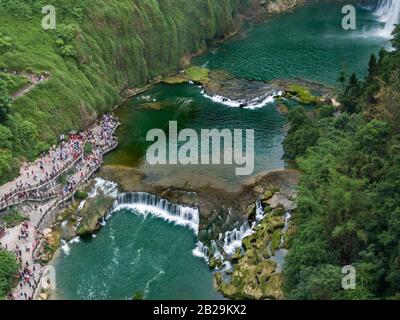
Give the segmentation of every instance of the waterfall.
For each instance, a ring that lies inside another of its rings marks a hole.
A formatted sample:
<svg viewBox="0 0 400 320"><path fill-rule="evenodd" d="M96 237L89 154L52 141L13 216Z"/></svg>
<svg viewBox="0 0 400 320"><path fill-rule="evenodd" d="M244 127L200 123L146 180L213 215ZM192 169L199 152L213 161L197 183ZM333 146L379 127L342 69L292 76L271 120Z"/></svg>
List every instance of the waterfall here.
<svg viewBox="0 0 400 320"><path fill-rule="evenodd" d="M251 109L251 110L264 107L266 105L274 102L276 97L279 97L283 95L283 91L277 91L269 92L263 95L247 100L241 99L237 100L226 97L219 95L209 95L203 89L202 93L204 97L211 100L216 103L222 104L226 106L231 107L247 109Z"/></svg>
<svg viewBox="0 0 400 320"><path fill-rule="evenodd" d="M231 255L235 253L236 249L243 247L242 246L242 240L255 232L251 229L248 221L245 222L245 223L238 228L236 228L231 231L227 231L223 236L223 248L224 252L228 255Z"/></svg>
<svg viewBox="0 0 400 320"><path fill-rule="evenodd" d="M207 246L205 245L200 241L198 241L195 248L192 252L194 256L202 258L208 263L209 259L209 250Z"/></svg>
<svg viewBox="0 0 400 320"><path fill-rule="evenodd" d="M199 212L197 208L187 207L172 203L167 200L151 194L142 192L136 192L134 193L123 193L118 195L110 212L110 213L125 209L134 210L144 215L151 214L164 219L176 223L174 224L190 227L195 233L197 236L199 225Z"/></svg>
<svg viewBox="0 0 400 320"><path fill-rule="evenodd" d="M256 204L256 223L259 223L264 217L265 216L264 209L263 207L260 199L257 199Z"/></svg>
<svg viewBox="0 0 400 320"><path fill-rule="evenodd" d="M384 27L380 30L378 30L378 35L388 38L390 38L396 24L398 24L400 20L400 0L379 0L375 5L371 7L375 14L379 17L380 21L384 23Z"/></svg>

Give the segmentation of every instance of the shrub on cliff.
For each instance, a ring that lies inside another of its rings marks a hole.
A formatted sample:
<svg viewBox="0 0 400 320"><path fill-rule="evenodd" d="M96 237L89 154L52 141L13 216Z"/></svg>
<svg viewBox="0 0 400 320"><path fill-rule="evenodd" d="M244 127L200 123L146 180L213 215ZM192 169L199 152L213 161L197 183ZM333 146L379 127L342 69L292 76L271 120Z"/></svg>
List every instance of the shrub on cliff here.
<svg viewBox="0 0 400 320"><path fill-rule="evenodd" d="M14 255L7 251L0 249L0 299L4 298L12 287L14 281L18 271L18 264Z"/></svg>
<svg viewBox="0 0 400 320"><path fill-rule="evenodd" d="M7 119L11 103L11 98L9 95L5 81L2 79L0 79L0 124L5 122Z"/></svg>

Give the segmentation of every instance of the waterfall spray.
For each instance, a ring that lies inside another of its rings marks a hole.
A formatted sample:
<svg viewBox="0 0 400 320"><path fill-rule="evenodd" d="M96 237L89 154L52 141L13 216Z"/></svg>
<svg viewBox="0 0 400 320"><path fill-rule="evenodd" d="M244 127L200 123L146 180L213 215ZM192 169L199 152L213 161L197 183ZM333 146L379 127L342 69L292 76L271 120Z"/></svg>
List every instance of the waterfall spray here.
<svg viewBox="0 0 400 320"><path fill-rule="evenodd" d="M400 0L379 0L377 4L370 9L374 10L376 16L378 16L380 21L384 24L383 28L377 31L377 35L387 38L390 38L396 24L398 24L400 20Z"/></svg>
<svg viewBox="0 0 400 320"><path fill-rule="evenodd" d="M134 210L144 215L151 214L172 222L176 224L190 227L195 233L197 236L199 225L199 212L197 208L188 207L177 205L159 197L148 193L140 192L136 192L132 193L124 193L118 195L110 212L118 211L124 209Z"/></svg>

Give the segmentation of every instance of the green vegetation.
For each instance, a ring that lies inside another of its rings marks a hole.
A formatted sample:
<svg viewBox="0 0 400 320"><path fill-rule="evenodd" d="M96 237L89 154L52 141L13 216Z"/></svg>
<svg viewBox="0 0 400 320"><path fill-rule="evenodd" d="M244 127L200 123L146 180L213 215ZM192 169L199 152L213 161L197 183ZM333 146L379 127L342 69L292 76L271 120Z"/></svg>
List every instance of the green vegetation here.
<svg viewBox="0 0 400 320"><path fill-rule="evenodd" d="M9 104L9 94L21 86L20 79L1 79L0 88L0 184L17 175L19 164L26 160L31 160L57 142L59 134L87 127L99 115L108 111L121 100L120 93L129 87L139 87L159 75L165 75L180 69L181 58L204 49L207 41L223 37L234 29L234 21L241 6L247 5L247 0L172 0L168 1L158 0L135 1L125 0L58 0L52 1L57 13L57 29L46 31L41 28L42 6L49 4L43 0L2 0L0 8L0 71L7 70L40 74L47 71L51 76L48 81L40 83L28 94Z"/></svg>
<svg viewBox="0 0 400 320"><path fill-rule="evenodd" d="M8 92L11 94L21 89L27 85L29 84L29 80L26 78L22 76L4 73L0 73L0 82L1 80L5 81Z"/></svg>
<svg viewBox="0 0 400 320"><path fill-rule="evenodd" d="M298 206L294 221L297 230L290 240L291 247L285 269L285 285L286 297L294 299L353 299L398 298L400 293L400 257L399 253L400 225L400 101L399 96L400 80L399 76L400 68L400 26L394 32L394 52L381 52L379 58L371 57L368 76L361 82L354 74L347 80L343 74L339 80L339 99L342 105L342 113L335 116L333 110L325 107L315 115L309 114L300 108L291 111L290 118L292 125L285 143L286 157L297 160L302 175L297 202ZM356 290L345 290L341 289L342 269L346 265L353 265L356 269Z"/></svg>
<svg viewBox="0 0 400 320"><path fill-rule="evenodd" d="M27 217L23 215L16 210L16 208L11 208L8 212L1 215L0 216L0 222L4 222L6 227L9 228L11 228L17 225L18 225L24 221L27 220Z"/></svg>
<svg viewBox="0 0 400 320"><path fill-rule="evenodd" d="M62 185L66 185L68 181L68 174L66 173L61 173L59 177L58 178L58 183L60 183Z"/></svg>
<svg viewBox="0 0 400 320"><path fill-rule="evenodd" d="M74 195L74 198L77 200L83 200L87 199L88 195L87 192L82 191L78 190L77 190Z"/></svg>
<svg viewBox="0 0 400 320"><path fill-rule="evenodd" d="M4 123L7 119L9 111L11 104L11 98L9 95L6 82L2 79L0 79L0 124Z"/></svg>
<svg viewBox="0 0 400 320"><path fill-rule="evenodd" d="M145 296L143 292L137 292L133 295L132 300L144 300Z"/></svg>
<svg viewBox="0 0 400 320"><path fill-rule="evenodd" d="M99 195L94 198L88 199L84 207L80 212L80 216L83 218L79 224L75 233L79 236L87 236L98 230L100 227L100 221L107 213L108 209L113 205L114 199L110 197L104 196L101 192Z"/></svg>
<svg viewBox="0 0 400 320"><path fill-rule="evenodd" d="M85 155L89 155L92 154L93 150L93 145L90 143L85 143L84 148L84 153Z"/></svg>
<svg viewBox="0 0 400 320"><path fill-rule="evenodd" d="M173 85L178 84L185 83L189 81L193 81L194 82L202 85L206 84L210 82L210 70L205 68L195 66L191 66L180 73L175 75L164 77L162 80L164 83Z"/></svg>
<svg viewBox="0 0 400 320"><path fill-rule="evenodd" d="M209 70L205 68L197 67L193 66L185 70L185 76L187 77L194 82L204 84L208 82L209 80Z"/></svg>
<svg viewBox="0 0 400 320"><path fill-rule="evenodd" d="M320 102L318 97L314 96L310 91L310 90L302 86L294 84L291 84L286 92L286 95L290 97L294 97L302 104L308 105L310 104L315 105L319 103Z"/></svg>
<svg viewBox="0 0 400 320"><path fill-rule="evenodd" d="M14 282L14 278L17 274L19 266L15 257L12 253L0 249L0 300L5 298L7 294L11 288Z"/></svg>
<svg viewBox="0 0 400 320"><path fill-rule="evenodd" d="M225 296L232 299L283 299L282 284L282 273L276 273L276 263L270 259L270 249L273 254L280 244L281 236L281 231L284 225L283 216L268 215L256 228L256 232L243 240L243 246L245 251L243 255L238 250L230 259L234 265L234 269L230 281L223 280L221 274L217 273L216 276L217 288ZM268 248L271 243L271 249Z"/></svg>

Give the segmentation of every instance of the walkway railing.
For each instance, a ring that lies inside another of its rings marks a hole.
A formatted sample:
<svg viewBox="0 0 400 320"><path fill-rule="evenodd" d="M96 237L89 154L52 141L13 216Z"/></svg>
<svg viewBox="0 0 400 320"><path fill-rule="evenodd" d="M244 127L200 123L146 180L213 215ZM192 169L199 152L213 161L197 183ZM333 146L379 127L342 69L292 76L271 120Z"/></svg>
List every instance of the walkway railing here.
<svg viewBox="0 0 400 320"><path fill-rule="evenodd" d="M39 183L35 185L19 189L12 191L10 197L12 198L17 195L21 193L27 193L31 192L38 191L43 188L54 182L56 179L76 165L84 156L84 147L88 139L86 138L83 142L82 146L82 150L80 156L75 159L69 164L68 164L56 175L49 180L43 183ZM0 202L0 212L6 209L11 207L22 203L30 200L21 200L19 199L15 201L10 203ZM110 136L112 136L120 125L119 121L111 131ZM110 152L113 148L105 153Z"/></svg>
<svg viewBox="0 0 400 320"><path fill-rule="evenodd" d="M43 183L39 183L35 185L28 187L23 188L12 191L10 196L11 198L16 196L21 193L26 193L38 191L52 183L64 173L66 172L76 165L82 158L84 154L84 152L82 149L81 155L74 160L70 163L66 163L68 164L56 175L49 180ZM13 202L4 204L4 200L0 206L0 211L2 211L8 208L26 201L28 200L20 200L20 199Z"/></svg>
<svg viewBox="0 0 400 320"><path fill-rule="evenodd" d="M68 201L74 194L79 187L84 183L101 167L102 163L100 163L92 169L87 175L78 182L73 190L57 201L46 210L41 218L37 224L37 228L41 233L45 229L51 226L51 225L55 219L59 205ZM113 150L118 146L118 141L108 148L101 152L102 157L107 153L111 152Z"/></svg>

